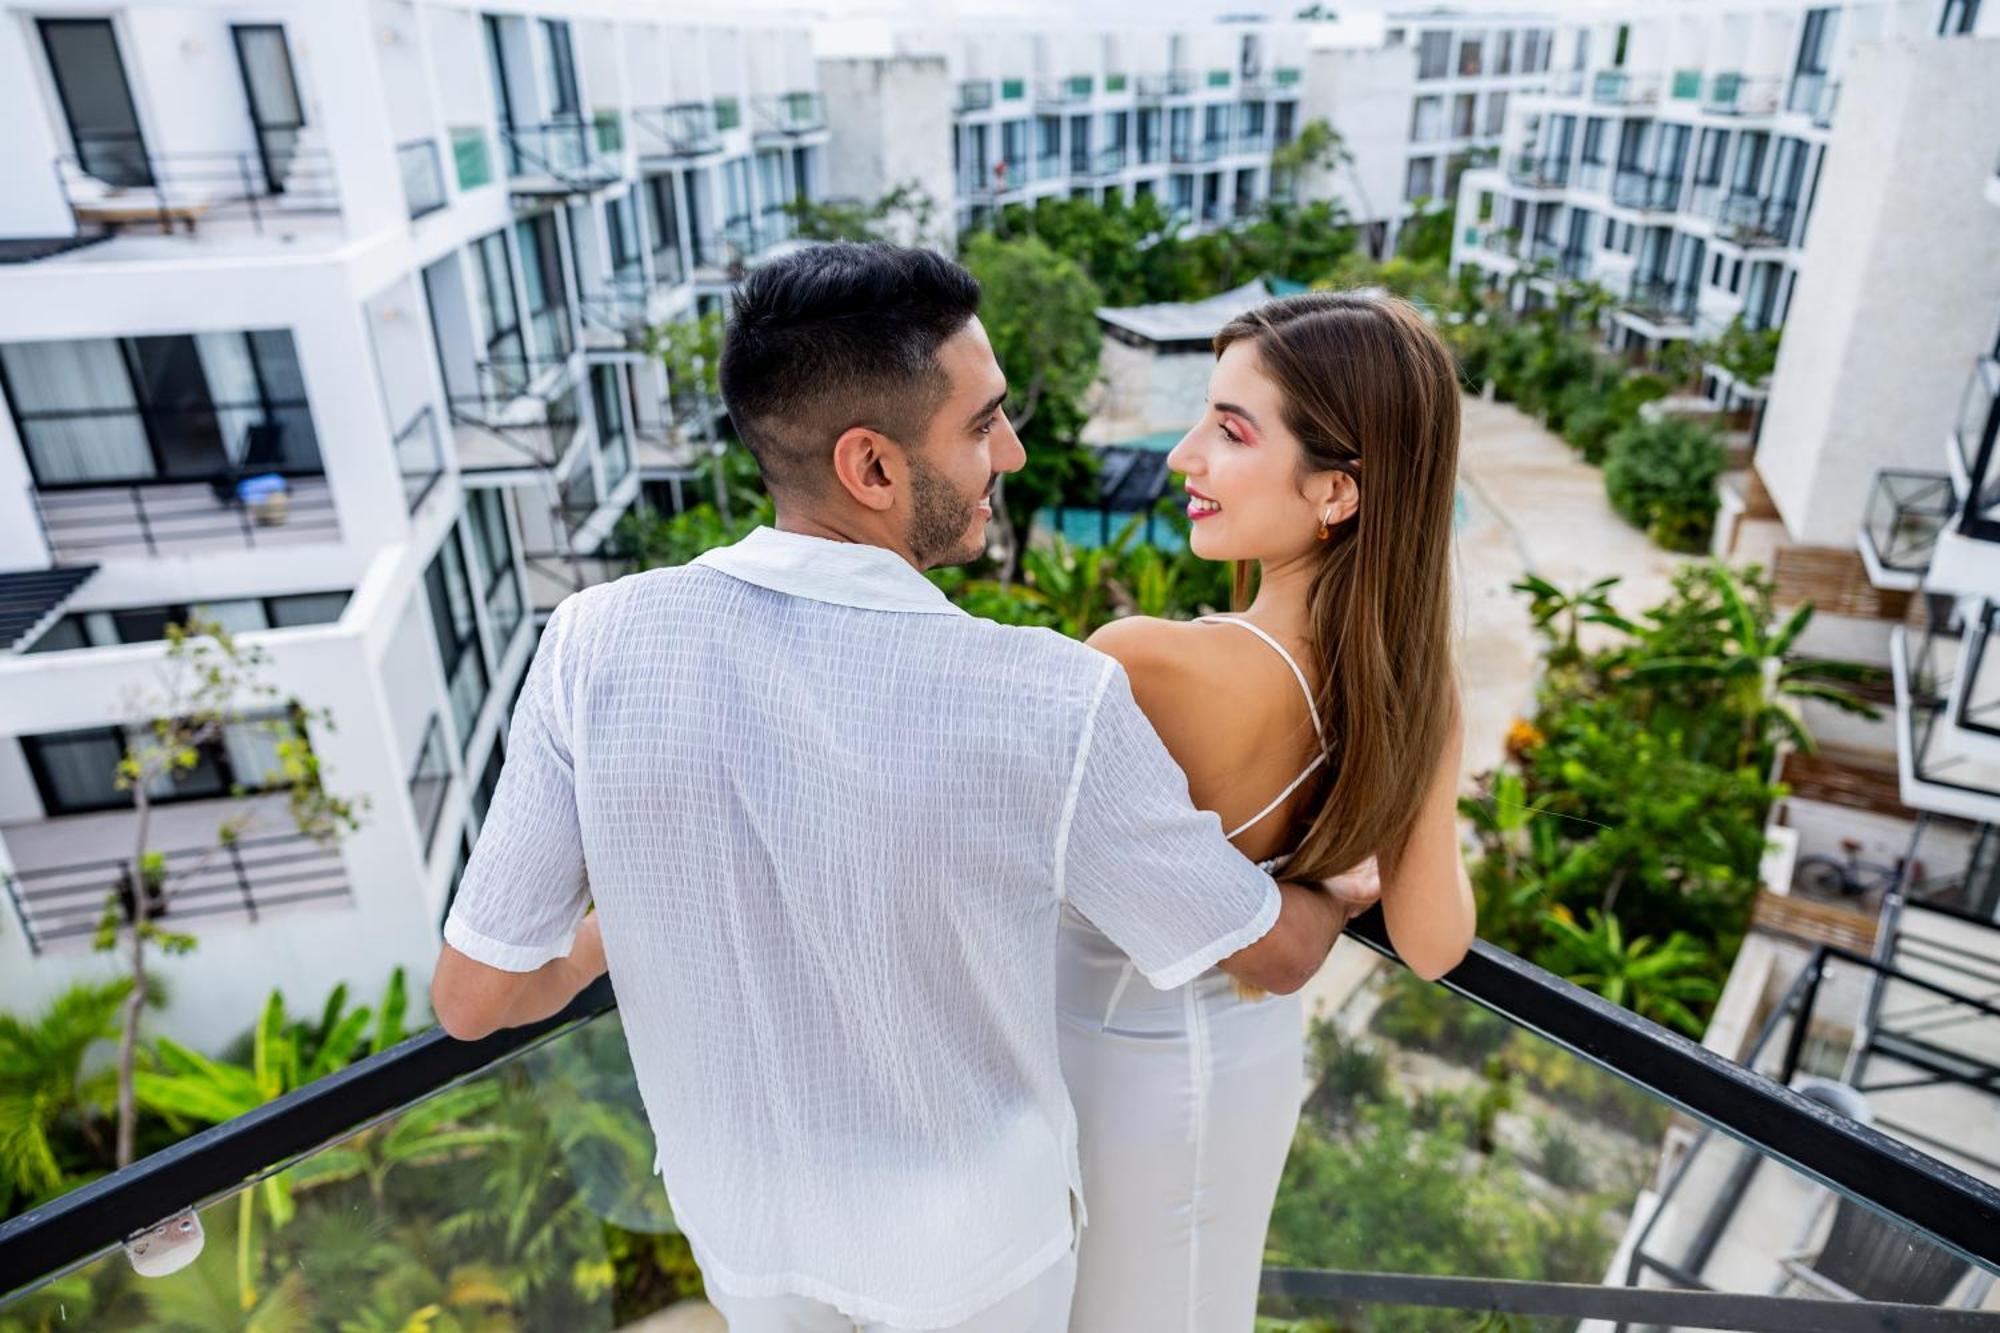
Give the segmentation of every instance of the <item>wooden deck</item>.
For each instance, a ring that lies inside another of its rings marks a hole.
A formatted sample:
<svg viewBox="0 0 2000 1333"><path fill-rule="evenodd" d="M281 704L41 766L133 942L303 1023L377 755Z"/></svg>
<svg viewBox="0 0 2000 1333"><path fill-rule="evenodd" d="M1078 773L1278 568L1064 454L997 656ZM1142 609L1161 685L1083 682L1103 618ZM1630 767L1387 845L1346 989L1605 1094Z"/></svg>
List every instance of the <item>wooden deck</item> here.
<svg viewBox="0 0 2000 1333"><path fill-rule="evenodd" d="M1785 545L1779 547L1774 561L1775 603L1782 608L1791 608L1809 600L1821 614L1900 622L1907 618L1912 594L1906 591L1877 589L1870 583L1860 554L1852 549Z"/></svg>
<svg viewBox="0 0 2000 1333"><path fill-rule="evenodd" d="M1893 761L1885 763L1881 758L1865 752L1827 745L1814 754L1792 751L1785 754L1779 776L1793 798L1814 800L1850 809L1913 820L1917 815L1901 802L1898 772Z"/></svg>
<svg viewBox="0 0 2000 1333"><path fill-rule="evenodd" d="M1763 889L1753 907L1752 928L1807 945L1830 944L1866 956L1872 952L1875 943L1877 919L1873 906L1840 904L1772 893Z"/></svg>

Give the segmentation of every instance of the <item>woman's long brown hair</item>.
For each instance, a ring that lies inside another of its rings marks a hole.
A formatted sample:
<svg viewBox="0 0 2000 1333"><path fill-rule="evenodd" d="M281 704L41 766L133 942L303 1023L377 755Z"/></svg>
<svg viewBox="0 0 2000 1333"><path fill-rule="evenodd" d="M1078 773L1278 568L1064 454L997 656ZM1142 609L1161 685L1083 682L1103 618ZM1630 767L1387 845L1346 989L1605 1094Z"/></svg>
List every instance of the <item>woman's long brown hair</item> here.
<svg viewBox="0 0 2000 1333"><path fill-rule="evenodd" d="M1397 297L1317 291L1276 300L1230 321L1213 340L1217 355L1239 340L1255 343L1263 370L1282 390L1284 423L1303 446L1302 475L1334 469L1354 478L1360 494L1354 515L1332 529L1310 587L1309 611L1328 766L1314 802L1295 822L1303 832L1282 874L1309 881L1345 872L1374 854L1386 879L1400 859L1457 714L1457 683L1452 661L1451 554L1460 427L1459 381L1452 355L1416 308ZM1248 593L1250 570L1239 564L1235 581L1239 608Z"/></svg>

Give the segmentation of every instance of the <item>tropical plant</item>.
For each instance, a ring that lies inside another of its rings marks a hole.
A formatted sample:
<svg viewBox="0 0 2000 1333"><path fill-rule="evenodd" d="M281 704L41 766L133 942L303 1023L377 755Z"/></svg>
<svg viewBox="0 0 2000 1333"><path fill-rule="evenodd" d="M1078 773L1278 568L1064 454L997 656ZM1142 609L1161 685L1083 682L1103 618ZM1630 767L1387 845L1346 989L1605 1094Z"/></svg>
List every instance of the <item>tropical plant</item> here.
<svg viewBox="0 0 2000 1333"><path fill-rule="evenodd" d="M217 744L229 730L255 724L271 736L275 770L266 779L286 791L291 819L299 832L327 846L358 827L368 799L351 800L326 791L319 759L309 741L309 727L334 728L330 712L290 702L277 715L252 723L246 715L251 709L272 710L279 692L260 678L269 656L262 649L241 645L219 623L195 621L165 626L166 650L157 691L140 705L153 720L130 739L116 770L116 787L131 794L134 806L132 873L109 895L94 943L101 952L123 948L131 988L126 995L117 1061L118 1117L115 1160L121 1167L133 1161L138 1112L136 1089L140 1016L150 1000L153 982L146 954L150 946L178 955L194 948L193 936L163 929L156 918L167 909L176 886L204 873L217 857L230 853L257 819L251 806L219 822L214 846L170 866L168 857L152 846L153 797L200 764L204 747ZM232 795L247 794L239 783Z"/></svg>
<svg viewBox="0 0 2000 1333"><path fill-rule="evenodd" d="M1782 332L1780 328L1752 329L1739 313L1709 349L1710 359L1724 370L1743 388L1757 390L1764 388L1774 372Z"/></svg>
<svg viewBox="0 0 2000 1333"><path fill-rule="evenodd" d="M1513 590L1530 596L1530 613L1535 630L1548 642L1547 662L1552 666L1572 664L1581 660L1580 630L1583 624L1605 625L1631 634L1637 627L1618 614L1609 597L1610 591L1623 580L1618 576L1604 577L1573 592L1566 592L1532 572L1511 586Z"/></svg>
<svg viewBox="0 0 2000 1333"><path fill-rule="evenodd" d="M1682 419L1632 423L1610 438L1605 469L1606 494L1616 511L1666 549L1693 553L1708 549L1717 507L1716 485L1725 465L1725 449L1711 430Z"/></svg>
<svg viewBox="0 0 2000 1333"><path fill-rule="evenodd" d="M1552 957L1563 976L1617 1004L1691 1036L1700 1037L1705 1026L1696 1006L1711 1006L1719 994L1710 951L1691 935L1678 931L1657 942L1647 935L1626 939L1616 913L1589 910L1587 927L1578 925L1573 916L1559 909L1545 916L1552 938Z"/></svg>
<svg viewBox="0 0 2000 1333"><path fill-rule="evenodd" d="M73 983L32 1020L0 1013L0 1216L10 1215L17 1205L39 1202L79 1183L76 1168L80 1162L108 1163L113 1154L108 1135L116 1097L115 1079L108 1070L91 1070L88 1059L100 1044L117 1040L120 1028L119 1016L133 984L126 978L109 983Z"/></svg>

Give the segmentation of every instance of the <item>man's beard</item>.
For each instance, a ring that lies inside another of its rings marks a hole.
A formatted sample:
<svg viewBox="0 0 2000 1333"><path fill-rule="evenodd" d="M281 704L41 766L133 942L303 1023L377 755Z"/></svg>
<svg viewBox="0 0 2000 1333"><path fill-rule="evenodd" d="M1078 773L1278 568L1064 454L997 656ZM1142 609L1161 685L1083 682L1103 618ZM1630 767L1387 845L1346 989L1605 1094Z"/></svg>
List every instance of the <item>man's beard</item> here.
<svg viewBox="0 0 2000 1333"><path fill-rule="evenodd" d="M970 563L985 554L982 540L971 535L980 499L969 500L955 491L942 475L925 461L913 455L909 457L912 497L912 513L907 540L916 563L924 568Z"/></svg>

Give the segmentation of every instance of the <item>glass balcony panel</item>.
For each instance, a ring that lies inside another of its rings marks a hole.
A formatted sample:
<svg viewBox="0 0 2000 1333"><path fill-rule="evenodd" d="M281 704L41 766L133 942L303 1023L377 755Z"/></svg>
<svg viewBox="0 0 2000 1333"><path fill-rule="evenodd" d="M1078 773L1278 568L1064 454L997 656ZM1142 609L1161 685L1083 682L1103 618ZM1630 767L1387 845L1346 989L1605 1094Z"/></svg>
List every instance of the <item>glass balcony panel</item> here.
<svg viewBox="0 0 2000 1333"><path fill-rule="evenodd" d="M1877 560L1886 570L1907 574L1921 574L1928 568L1937 537L1949 522L1955 507L1948 477L1941 474L1908 470L1886 469L1878 473L1864 516L1864 534Z"/></svg>

